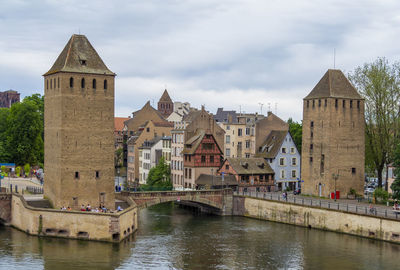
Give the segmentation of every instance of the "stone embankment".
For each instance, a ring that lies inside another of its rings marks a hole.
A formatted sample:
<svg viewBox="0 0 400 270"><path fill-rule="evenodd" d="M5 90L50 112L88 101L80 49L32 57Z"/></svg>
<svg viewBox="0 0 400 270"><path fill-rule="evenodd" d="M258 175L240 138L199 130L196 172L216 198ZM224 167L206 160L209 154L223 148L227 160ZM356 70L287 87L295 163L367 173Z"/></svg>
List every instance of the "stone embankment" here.
<svg viewBox="0 0 400 270"><path fill-rule="evenodd" d="M394 219L358 213L353 213L340 210L327 209L316 206L301 205L288 202L281 202L260 198L256 198L245 196L235 195L233 199L233 215L239 215L254 218L306 227L332 231L370 238L388 241L400 244L400 221Z"/></svg>

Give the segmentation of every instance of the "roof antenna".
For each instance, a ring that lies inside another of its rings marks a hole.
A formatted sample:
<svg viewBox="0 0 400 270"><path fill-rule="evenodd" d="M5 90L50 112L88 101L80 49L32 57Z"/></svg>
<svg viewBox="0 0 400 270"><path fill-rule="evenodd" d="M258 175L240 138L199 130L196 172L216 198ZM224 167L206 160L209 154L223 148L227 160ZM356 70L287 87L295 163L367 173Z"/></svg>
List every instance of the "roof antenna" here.
<svg viewBox="0 0 400 270"><path fill-rule="evenodd" d="M334 49L334 68L335 70L335 65L336 51L334 47Z"/></svg>
<svg viewBox="0 0 400 270"><path fill-rule="evenodd" d="M264 104L265 103L257 103L259 104L261 108L260 107L261 111L261 116L262 114L262 108Z"/></svg>

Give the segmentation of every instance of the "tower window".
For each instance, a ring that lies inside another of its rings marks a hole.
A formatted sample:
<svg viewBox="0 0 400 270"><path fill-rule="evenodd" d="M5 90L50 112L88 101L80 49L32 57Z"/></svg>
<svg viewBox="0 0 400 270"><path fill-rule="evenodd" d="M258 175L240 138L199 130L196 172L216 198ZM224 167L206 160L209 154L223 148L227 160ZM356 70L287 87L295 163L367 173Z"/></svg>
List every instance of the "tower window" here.
<svg viewBox="0 0 400 270"><path fill-rule="evenodd" d="M60 88L60 78L58 76L57 81L57 87Z"/></svg>
<svg viewBox="0 0 400 270"><path fill-rule="evenodd" d="M360 109L360 101L358 99L357 104L357 108Z"/></svg>
<svg viewBox="0 0 400 270"><path fill-rule="evenodd" d="M321 107L321 100L319 98L318 103L318 107Z"/></svg>
<svg viewBox="0 0 400 270"><path fill-rule="evenodd" d="M310 144L310 150L313 150L313 144Z"/></svg>
<svg viewBox="0 0 400 270"><path fill-rule="evenodd" d="M80 64L84 66L86 66L86 60L80 60Z"/></svg>
<svg viewBox="0 0 400 270"><path fill-rule="evenodd" d="M83 77L81 80L81 88L85 88L85 80Z"/></svg>
<svg viewBox="0 0 400 270"><path fill-rule="evenodd" d="M343 108L345 108L345 100L343 100Z"/></svg>
<svg viewBox="0 0 400 270"><path fill-rule="evenodd" d="M338 99L335 99L335 106L337 109L338 105Z"/></svg>
<svg viewBox="0 0 400 270"><path fill-rule="evenodd" d="M312 102L312 106L314 109L315 105L315 100L313 100Z"/></svg>
<svg viewBox="0 0 400 270"><path fill-rule="evenodd" d="M313 157L310 157L309 160L310 163L314 162L313 161Z"/></svg>
<svg viewBox="0 0 400 270"><path fill-rule="evenodd" d="M107 80L104 80L104 90L108 89L107 88Z"/></svg>
<svg viewBox="0 0 400 270"><path fill-rule="evenodd" d="M93 79L92 84L92 88L95 89L96 89L96 79Z"/></svg>
<svg viewBox="0 0 400 270"><path fill-rule="evenodd" d="M354 101L350 100L350 108L352 108L353 102Z"/></svg>
<svg viewBox="0 0 400 270"><path fill-rule="evenodd" d="M50 78L50 89L52 89L52 80Z"/></svg>
<svg viewBox="0 0 400 270"><path fill-rule="evenodd" d="M356 174L356 168L352 168L352 174Z"/></svg>
<svg viewBox="0 0 400 270"><path fill-rule="evenodd" d="M76 171L75 174L75 179L79 179L80 176L78 171Z"/></svg>
<svg viewBox="0 0 400 270"><path fill-rule="evenodd" d="M95 174L96 178L100 178L100 172L99 171L95 171Z"/></svg>
<svg viewBox="0 0 400 270"><path fill-rule="evenodd" d="M49 84L47 79L46 82L46 88L49 89Z"/></svg>
<svg viewBox="0 0 400 270"><path fill-rule="evenodd" d="M327 99L325 99L325 103L324 106L327 107Z"/></svg>
<svg viewBox="0 0 400 270"><path fill-rule="evenodd" d="M310 127L313 128L314 126L314 122L312 120L310 123Z"/></svg>
<svg viewBox="0 0 400 270"><path fill-rule="evenodd" d="M307 100L307 108L309 108L309 100Z"/></svg>
<svg viewBox="0 0 400 270"><path fill-rule="evenodd" d="M69 81L70 87L71 88L73 88L74 82L73 78L71 77Z"/></svg>

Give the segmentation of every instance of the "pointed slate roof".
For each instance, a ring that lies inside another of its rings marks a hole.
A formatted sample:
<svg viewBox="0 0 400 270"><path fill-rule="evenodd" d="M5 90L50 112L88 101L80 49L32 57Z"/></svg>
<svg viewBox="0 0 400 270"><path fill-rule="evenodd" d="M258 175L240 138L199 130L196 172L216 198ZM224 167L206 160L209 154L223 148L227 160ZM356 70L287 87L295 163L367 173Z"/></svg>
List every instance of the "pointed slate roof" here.
<svg viewBox="0 0 400 270"><path fill-rule="evenodd" d="M72 36L55 62L48 72L45 73L44 76L59 72L89 73L90 74L114 75L116 74L109 70L100 57L87 38L83 35L78 35L74 34Z"/></svg>
<svg viewBox="0 0 400 270"><path fill-rule="evenodd" d="M168 93L167 89L166 88L164 92L163 93L163 94L160 99L159 102L163 101L164 102L171 102L172 104L172 101Z"/></svg>
<svg viewBox="0 0 400 270"><path fill-rule="evenodd" d="M322 98L335 97L339 98L343 98L362 99L362 98L359 94L356 89L349 81L346 77L341 70L333 69L329 69L324 75L318 83L308 95L303 99Z"/></svg>

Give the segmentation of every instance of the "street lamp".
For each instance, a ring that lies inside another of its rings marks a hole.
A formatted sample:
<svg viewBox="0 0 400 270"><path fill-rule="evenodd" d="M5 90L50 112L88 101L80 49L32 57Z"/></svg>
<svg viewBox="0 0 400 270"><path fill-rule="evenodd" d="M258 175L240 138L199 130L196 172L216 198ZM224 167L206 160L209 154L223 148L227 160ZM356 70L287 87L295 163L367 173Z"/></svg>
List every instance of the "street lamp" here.
<svg viewBox="0 0 400 270"><path fill-rule="evenodd" d="M336 201L336 182L339 177L339 174L337 174L333 173L332 176L335 182L334 193L334 201Z"/></svg>

